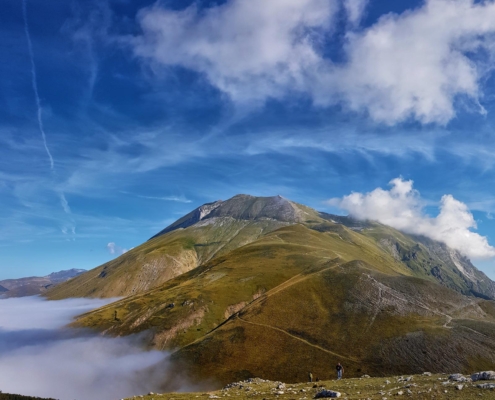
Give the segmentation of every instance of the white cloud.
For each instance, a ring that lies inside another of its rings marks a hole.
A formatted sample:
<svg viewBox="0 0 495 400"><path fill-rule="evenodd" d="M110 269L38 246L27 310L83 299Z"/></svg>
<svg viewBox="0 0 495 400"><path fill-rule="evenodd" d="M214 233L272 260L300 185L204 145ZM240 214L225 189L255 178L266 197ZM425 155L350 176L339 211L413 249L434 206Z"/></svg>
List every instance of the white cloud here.
<svg viewBox="0 0 495 400"><path fill-rule="evenodd" d="M246 103L263 101L268 97L282 97L290 90L305 90L308 71L313 69L322 61L315 48L322 34L331 30L333 17L337 8L337 2L326 0L234 0L200 11L195 4L182 11L174 11L163 9L157 4L140 12L139 21L144 33L133 41L135 54L163 65L180 65L203 73L211 83L230 95L235 102Z"/></svg>
<svg viewBox="0 0 495 400"><path fill-rule="evenodd" d="M0 300L0 387L4 392L17 393L34 396L51 397L63 400L79 399L84 400L97 399L108 400L133 396L159 390L169 374L168 353L156 351L144 351L136 337L114 338L92 335L88 332L63 328L75 316L108 303L112 299L73 299L58 301L47 301L37 297ZM178 376L175 390L186 389L186 383Z"/></svg>
<svg viewBox="0 0 495 400"><path fill-rule="evenodd" d="M362 18L369 0L344 0L343 4L346 11L348 20L350 24L354 26L358 25Z"/></svg>
<svg viewBox="0 0 495 400"><path fill-rule="evenodd" d="M109 242L106 247L110 254L122 255L123 254L127 252L128 250L117 245L113 242Z"/></svg>
<svg viewBox="0 0 495 400"><path fill-rule="evenodd" d="M368 193L353 193L340 199L330 199L330 204L335 205L346 211L355 218L365 220L374 220L406 232L425 236L435 240L443 242L467 256L474 258L488 258L495 257L495 248L490 246L486 238L472 231L477 225L467 205L457 200L451 195L444 195L440 202L440 213L435 217L431 217L424 212L425 204L417 190L413 189L413 180L404 181L401 177L391 180L392 189L388 190L378 188Z"/></svg>
<svg viewBox="0 0 495 400"><path fill-rule="evenodd" d="M480 112L484 112L479 102L482 96L481 80L490 70L488 60L495 55L495 2L489 1L475 4L474 0L427 0L421 8L401 14L386 14L373 25L358 32L349 30L344 50L347 62L338 65L322 54L324 39L332 35L336 13L342 2L326 0L254 0L250 1L233 0L200 11L195 4L182 11L166 10L158 4L141 10L138 19L144 34L131 40L135 54L150 62L154 66L180 66L200 72L210 83L229 95L238 104L262 104L268 98L283 98L297 91L311 97L316 105L325 107L338 103L344 104L351 110L367 113L376 121L392 124L412 118L424 123L446 123L456 116L455 104L460 97L468 99ZM351 28L359 23L366 6L366 0L342 0Z"/></svg>

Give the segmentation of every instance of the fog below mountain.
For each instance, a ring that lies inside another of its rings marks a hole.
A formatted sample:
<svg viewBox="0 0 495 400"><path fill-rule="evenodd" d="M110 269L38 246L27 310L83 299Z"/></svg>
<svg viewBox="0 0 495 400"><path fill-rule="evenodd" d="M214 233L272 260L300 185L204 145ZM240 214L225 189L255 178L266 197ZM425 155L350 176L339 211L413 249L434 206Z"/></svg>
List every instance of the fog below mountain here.
<svg viewBox="0 0 495 400"><path fill-rule="evenodd" d="M113 300L71 299L59 301L47 301L39 297L20 298L0 300L0 390L4 392L55 398L63 400L116 399L158 390L159 382L166 370L167 353L156 351L143 351L139 346L137 337L115 338L96 336L90 332L65 328L74 316L106 304ZM158 369L147 370L144 375L144 369L160 364Z"/></svg>

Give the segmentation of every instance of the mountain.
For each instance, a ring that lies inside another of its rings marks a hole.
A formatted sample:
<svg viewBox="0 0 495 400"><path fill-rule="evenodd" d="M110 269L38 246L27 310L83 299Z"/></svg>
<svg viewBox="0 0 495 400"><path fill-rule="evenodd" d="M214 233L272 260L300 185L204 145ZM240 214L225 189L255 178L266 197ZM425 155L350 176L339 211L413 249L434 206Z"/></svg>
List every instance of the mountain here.
<svg viewBox="0 0 495 400"><path fill-rule="evenodd" d="M257 197L245 195L237 195L229 200L206 204L194 210L153 237L148 241L117 258L80 276L69 283L59 286L47 295L52 299L59 299L69 297L118 297L141 293L158 286L175 277L194 269L215 257L222 256L235 249L250 243L272 231L311 218L319 219L316 211L278 196L270 197Z"/></svg>
<svg viewBox="0 0 495 400"><path fill-rule="evenodd" d="M492 367L495 361L495 284L458 252L441 243L403 233L382 224L322 213L278 196L263 198L239 195L227 201L207 204L198 208L165 229L145 243L113 261L86 273L47 292L48 298L125 295L121 300L80 316L73 326L92 328L114 336L142 333L150 347L172 351L172 369L178 374L188 373L195 380L215 380L220 384L256 376L274 380L302 381L310 370L321 378L332 377L328 366L339 361L345 363L347 376L400 374L452 370L463 372Z"/></svg>
<svg viewBox="0 0 495 400"><path fill-rule="evenodd" d="M9 279L0 281L0 298L20 297L36 295L44 293L49 288L60 283L65 282L86 271L82 269L71 269L52 273L43 277L30 277L15 279Z"/></svg>

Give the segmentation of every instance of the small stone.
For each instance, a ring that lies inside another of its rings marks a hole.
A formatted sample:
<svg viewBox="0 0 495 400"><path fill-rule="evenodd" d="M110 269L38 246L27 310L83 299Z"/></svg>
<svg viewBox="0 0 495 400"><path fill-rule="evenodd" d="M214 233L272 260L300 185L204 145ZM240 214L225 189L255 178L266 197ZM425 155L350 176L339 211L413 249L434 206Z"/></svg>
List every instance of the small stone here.
<svg viewBox="0 0 495 400"><path fill-rule="evenodd" d="M385 383L385 384L389 384L392 382L390 380L386 380Z"/></svg>
<svg viewBox="0 0 495 400"><path fill-rule="evenodd" d="M370 376L366 374L361 377L362 378L370 378Z"/></svg>
<svg viewBox="0 0 495 400"><path fill-rule="evenodd" d="M426 376L430 376L433 374L430 372L423 372L423 375Z"/></svg>
<svg viewBox="0 0 495 400"><path fill-rule="evenodd" d="M397 394L398 395L400 396L403 395L403 391L398 391Z"/></svg>
<svg viewBox="0 0 495 400"><path fill-rule="evenodd" d="M454 387L458 390L462 390L464 386L465 385L460 384L458 385L457 385Z"/></svg>

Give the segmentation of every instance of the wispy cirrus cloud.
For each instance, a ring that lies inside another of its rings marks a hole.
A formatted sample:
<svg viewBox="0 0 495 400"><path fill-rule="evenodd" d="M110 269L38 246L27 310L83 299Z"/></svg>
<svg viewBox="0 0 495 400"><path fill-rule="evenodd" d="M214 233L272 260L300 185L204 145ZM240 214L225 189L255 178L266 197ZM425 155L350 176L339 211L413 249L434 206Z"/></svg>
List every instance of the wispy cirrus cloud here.
<svg viewBox="0 0 495 400"><path fill-rule="evenodd" d="M191 200L188 199L184 196L152 196L137 194L125 191L120 191L120 193L131 195L138 198L154 200L165 201L169 201L183 203L191 203Z"/></svg>

